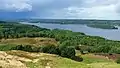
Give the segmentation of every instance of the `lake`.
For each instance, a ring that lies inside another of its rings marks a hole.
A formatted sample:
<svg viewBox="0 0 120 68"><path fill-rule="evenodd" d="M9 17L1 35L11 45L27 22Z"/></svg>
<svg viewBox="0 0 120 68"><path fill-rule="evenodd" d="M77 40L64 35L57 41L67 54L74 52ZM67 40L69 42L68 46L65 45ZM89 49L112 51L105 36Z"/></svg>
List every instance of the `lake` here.
<svg viewBox="0 0 120 68"><path fill-rule="evenodd" d="M34 25L44 28L53 29L57 29L55 28L61 29L70 30L74 32L82 32L86 34L86 35L97 36L103 37L111 40L119 40L120 42L120 27L117 28L119 29L114 30L116 29L102 29L89 27L85 25L75 24L52 24L48 23L50 24L46 23L31 23L25 22L21 22L19 23L25 24Z"/></svg>

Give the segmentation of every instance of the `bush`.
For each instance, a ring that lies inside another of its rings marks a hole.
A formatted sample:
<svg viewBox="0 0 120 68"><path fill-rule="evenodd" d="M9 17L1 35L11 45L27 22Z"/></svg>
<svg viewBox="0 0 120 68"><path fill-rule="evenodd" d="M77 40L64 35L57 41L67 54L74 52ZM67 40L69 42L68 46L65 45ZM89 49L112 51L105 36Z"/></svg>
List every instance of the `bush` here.
<svg viewBox="0 0 120 68"><path fill-rule="evenodd" d="M58 54L59 56L59 51L58 47L57 47L53 45L46 45L48 46L43 46L39 47L39 52L47 53L54 54Z"/></svg>
<svg viewBox="0 0 120 68"><path fill-rule="evenodd" d="M33 52L32 47L33 46L27 45L26 44L23 48L24 51Z"/></svg>
<svg viewBox="0 0 120 68"><path fill-rule="evenodd" d="M78 56L76 56L71 59L79 62L82 62L83 60L83 58Z"/></svg>
<svg viewBox="0 0 120 68"><path fill-rule="evenodd" d="M80 46L75 46L76 51L77 50L80 50Z"/></svg>
<svg viewBox="0 0 120 68"><path fill-rule="evenodd" d="M120 56L116 61L116 63L120 64Z"/></svg>
<svg viewBox="0 0 120 68"><path fill-rule="evenodd" d="M15 47L14 46L13 50L21 50L31 52L33 52L32 47L33 46L27 45L19 45Z"/></svg>
<svg viewBox="0 0 120 68"><path fill-rule="evenodd" d="M65 41L64 41L59 45L62 46L66 47L71 46L75 46L73 47L77 46L77 42L76 44L75 41L67 40Z"/></svg>
<svg viewBox="0 0 120 68"><path fill-rule="evenodd" d="M75 49L72 47L65 47L64 49L60 50L61 52L61 56L64 57L71 58L75 57Z"/></svg>
<svg viewBox="0 0 120 68"><path fill-rule="evenodd" d="M21 50L31 52L40 52L52 54L56 54L61 56L64 57L71 58L71 59L75 57L75 48L71 46L66 46L68 47L63 46L57 47L59 46L49 45L44 45L40 47L36 47L28 45L19 45L15 47L14 46L13 50Z"/></svg>
<svg viewBox="0 0 120 68"><path fill-rule="evenodd" d="M23 48L23 46L21 45L19 45L11 49L16 50L22 50Z"/></svg>

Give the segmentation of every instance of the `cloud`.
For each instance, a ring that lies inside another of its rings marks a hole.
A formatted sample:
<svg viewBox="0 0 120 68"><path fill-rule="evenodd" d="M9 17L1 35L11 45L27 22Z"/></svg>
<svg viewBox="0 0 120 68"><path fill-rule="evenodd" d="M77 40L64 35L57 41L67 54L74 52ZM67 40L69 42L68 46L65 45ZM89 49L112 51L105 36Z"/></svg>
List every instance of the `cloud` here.
<svg viewBox="0 0 120 68"><path fill-rule="evenodd" d="M59 13L57 13L60 9L61 11L64 10L64 9L69 7L70 6L75 6L80 5L78 6L82 5L82 0L48 0L50 1L46 0L39 0L41 1L35 0L33 3L33 12L36 14L33 14L37 16L36 17L44 18L53 17L54 13L56 15L55 13L59 14ZM60 12L60 14L62 13L63 13L65 12ZM39 9L39 10L38 11L38 9ZM64 17L64 16L63 15L63 17Z"/></svg>
<svg viewBox="0 0 120 68"><path fill-rule="evenodd" d="M116 5L111 5L113 4L110 5L96 6L89 8L84 8L80 7L82 8L76 7L69 7L61 10L55 11L52 12L54 13L53 16L55 18L70 18L75 19L73 18L82 19L119 19L120 18L118 13L116 13Z"/></svg>
<svg viewBox="0 0 120 68"><path fill-rule="evenodd" d="M0 12L7 12L7 13L6 17L7 15L11 15L18 17L19 17L19 13L21 17L29 17L33 18L31 17L40 18L73 18L82 19L80 18L85 19L119 19L120 17L120 0L0 0ZM16 13L18 14L13 14ZM4 15L3 13L2 15ZM12 14L11 13L12 11Z"/></svg>
<svg viewBox="0 0 120 68"><path fill-rule="evenodd" d="M33 10L32 9L32 6L30 0L0 0L0 4L1 2L0 6L0 10L3 11L16 12L29 11Z"/></svg>
<svg viewBox="0 0 120 68"><path fill-rule="evenodd" d="M81 19L119 19L120 17L120 7L119 9L120 5L120 1L118 0L84 0L86 1L82 1L82 5L71 5L66 8L66 7L62 9L56 10L55 10L50 11L52 12L52 16L49 17L48 15L48 18L72 18L77 19L75 18L79 19L83 18Z"/></svg>

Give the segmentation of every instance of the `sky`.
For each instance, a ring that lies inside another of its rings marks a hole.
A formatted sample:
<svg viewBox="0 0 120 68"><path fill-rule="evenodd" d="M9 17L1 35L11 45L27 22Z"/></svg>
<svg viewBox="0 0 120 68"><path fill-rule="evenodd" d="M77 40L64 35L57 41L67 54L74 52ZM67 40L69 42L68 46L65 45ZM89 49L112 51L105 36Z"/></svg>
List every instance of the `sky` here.
<svg viewBox="0 0 120 68"><path fill-rule="evenodd" d="M0 18L39 18L60 19L96 19L113 20L120 20L120 0L0 0Z"/></svg>

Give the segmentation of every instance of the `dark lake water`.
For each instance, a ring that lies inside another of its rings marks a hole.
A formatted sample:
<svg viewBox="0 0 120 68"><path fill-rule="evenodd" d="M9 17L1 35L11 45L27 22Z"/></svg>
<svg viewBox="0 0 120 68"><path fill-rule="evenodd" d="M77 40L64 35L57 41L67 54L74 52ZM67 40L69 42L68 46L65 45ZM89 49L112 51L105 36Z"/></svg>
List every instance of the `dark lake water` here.
<svg viewBox="0 0 120 68"><path fill-rule="evenodd" d="M87 27L86 25L74 24L55 24L41 23L31 23L25 22L21 22L19 23L26 24L35 25L41 27L51 29L55 29L56 28L60 29L71 30L75 32L82 32L86 34L86 35L97 36L103 37L111 40L119 40L120 42L120 27L117 27L119 28L115 30L113 29L102 29Z"/></svg>

